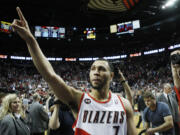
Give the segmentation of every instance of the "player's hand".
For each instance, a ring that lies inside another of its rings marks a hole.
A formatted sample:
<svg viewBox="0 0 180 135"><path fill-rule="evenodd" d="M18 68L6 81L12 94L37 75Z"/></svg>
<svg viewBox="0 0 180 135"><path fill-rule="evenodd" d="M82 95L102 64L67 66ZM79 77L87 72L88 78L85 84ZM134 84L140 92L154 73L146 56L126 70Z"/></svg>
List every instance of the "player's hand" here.
<svg viewBox="0 0 180 135"><path fill-rule="evenodd" d="M12 27L13 31L18 33L21 38L26 41L29 41L27 40L31 37L33 37L31 33L27 22L21 11L19 7L16 8L19 18L20 19L14 19L13 24L12 22Z"/></svg>

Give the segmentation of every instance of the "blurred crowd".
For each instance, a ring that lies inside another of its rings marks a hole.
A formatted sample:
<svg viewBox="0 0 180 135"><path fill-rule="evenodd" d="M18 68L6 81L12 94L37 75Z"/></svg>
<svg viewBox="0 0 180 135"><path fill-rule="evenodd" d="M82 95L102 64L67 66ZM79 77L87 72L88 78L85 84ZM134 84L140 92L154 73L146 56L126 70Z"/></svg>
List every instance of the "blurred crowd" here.
<svg viewBox="0 0 180 135"><path fill-rule="evenodd" d="M68 107L59 101L54 95L47 84L35 68L32 61L16 60L0 59L0 99L4 99L6 103L12 101L17 106L23 110L23 113L18 115L15 113L11 113L14 115L8 117L7 111L4 112L8 107L0 100L1 110L3 110L0 116L1 121L3 117L7 116L7 119L14 118L18 117L20 115L26 118L28 122L25 120L22 121L27 129L25 134L37 135L44 134L44 132L55 135L55 134L61 133L58 131L67 131L69 132L63 134L69 135L74 134L71 127L74 121L74 119ZM170 62L168 53L162 53L160 54L155 54L148 56L139 57L133 58L129 58L122 60L111 61L114 67L115 76L111 84L111 88L112 92L116 93L120 93L124 96L127 96L120 82L118 73L117 69L119 68L124 75L130 86L132 91L134 104L133 105L134 111L138 111L141 112L138 123L136 127L139 128L142 120L144 122L143 117L143 110L146 106L144 102L143 109L141 109L140 105L143 102L140 99L142 92L151 91L155 97L159 96L163 93L164 89L164 83L169 83L171 88L173 88L173 80L171 70ZM89 80L89 69L92 63L93 62L51 62L57 74L61 76L67 84L76 88L84 92L90 91L91 87ZM63 126L70 130L60 129L59 121L60 117L65 125ZM40 110L41 116L36 115L36 110ZM8 95L5 93L16 93L16 95L12 94ZM33 124L32 119L37 121ZM33 127L37 127L40 126L39 130ZM7 131L9 130L5 129L1 132ZM64 121L68 120L68 122Z"/></svg>
<svg viewBox="0 0 180 135"><path fill-rule="evenodd" d="M134 58L130 58L123 60L116 61L112 61L115 69L115 77L111 85L111 90L114 92L122 92L122 86L120 85L118 76L116 72L116 68L120 68L122 72L127 79L130 86L132 90L144 89L151 90L158 92L162 90L162 84L166 82L173 83L172 78L169 59L169 55L165 53L161 54L156 54L149 56L138 57ZM40 89L44 91L48 90L48 85L42 78L33 65L32 61L14 60L4 60L0 59L0 88L4 87L8 89L8 91L31 92L31 90ZM60 75L68 85L75 87L83 91L87 91L90 90L89 75L89 69L92 62L52 62L53 67L56 71L56 73Z"/></svg>

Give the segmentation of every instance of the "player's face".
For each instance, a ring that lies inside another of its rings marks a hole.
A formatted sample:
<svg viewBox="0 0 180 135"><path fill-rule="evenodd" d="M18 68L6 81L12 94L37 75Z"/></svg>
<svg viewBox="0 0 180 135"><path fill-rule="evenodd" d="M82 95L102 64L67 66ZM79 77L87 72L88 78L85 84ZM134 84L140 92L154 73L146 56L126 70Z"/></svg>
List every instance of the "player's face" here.
<svg viewBox="0 0 180 135"><path fill-rule="evenodd" d="M109 84L112 78L112 71L111 73L109 65L106 61L102 61L98 60L100 61L95 61L92 65L90 71L90 82L93 88L98 90L103 88L105 86Z"/></svg>

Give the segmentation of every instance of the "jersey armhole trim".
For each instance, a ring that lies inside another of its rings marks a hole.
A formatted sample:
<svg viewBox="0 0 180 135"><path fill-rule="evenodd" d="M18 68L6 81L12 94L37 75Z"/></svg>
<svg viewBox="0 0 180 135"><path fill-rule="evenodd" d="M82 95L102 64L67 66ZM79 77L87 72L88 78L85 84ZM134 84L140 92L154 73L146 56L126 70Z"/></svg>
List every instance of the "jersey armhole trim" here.
<svg viewBox="0 0 180 135"><path fill-rule="evenodd" d="M80 110L80 109L82 102L82 101L84 97L85 93L83 93L81 97L80 102L78 109L77 119L75 121L72 126L73 130L75 128L78 118Z"/></svg>
<svg viewBox="0 0 180 135"><path fill-rule="evenodd" d="M120 96L118 95L117 95L120 101L125 112L126 114L126 110L122 101Z"/></svg>

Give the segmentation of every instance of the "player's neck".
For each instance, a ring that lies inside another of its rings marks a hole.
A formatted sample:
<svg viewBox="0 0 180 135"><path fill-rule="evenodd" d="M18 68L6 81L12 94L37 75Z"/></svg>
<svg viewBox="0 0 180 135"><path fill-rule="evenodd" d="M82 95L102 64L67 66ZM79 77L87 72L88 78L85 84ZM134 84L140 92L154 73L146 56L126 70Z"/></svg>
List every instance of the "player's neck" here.
<svg viewBox="0 0 180 135"><path fill-rule="evenodd" d="M109 97L109 89L105 89L99 90L92 89L92 92L90 94L91 96L95 98L95 99L100 101L107 100Z"/></svg>

